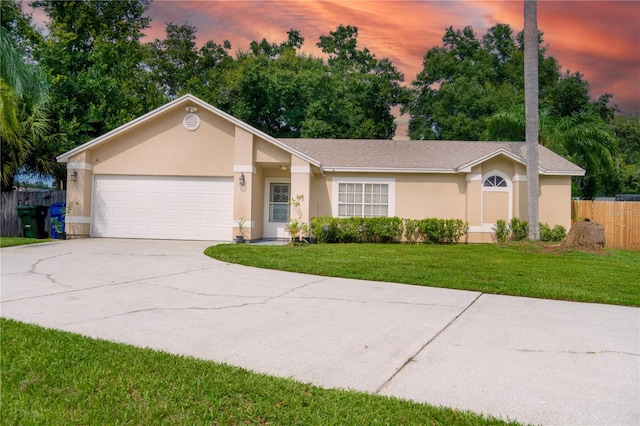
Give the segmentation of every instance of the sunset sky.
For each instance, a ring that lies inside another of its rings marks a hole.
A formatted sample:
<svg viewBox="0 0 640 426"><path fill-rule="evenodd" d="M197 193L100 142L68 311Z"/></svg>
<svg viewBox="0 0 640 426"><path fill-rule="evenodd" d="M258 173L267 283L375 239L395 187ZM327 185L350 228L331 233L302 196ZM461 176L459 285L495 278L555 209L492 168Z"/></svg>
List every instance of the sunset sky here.
<svg viewBox="0 0 640 426"><path fill-rule="evenodd" d="M146 30L146 41L164 37L165 23L188 24L198 28L198 46L209 40L219 43L229 39L234 53L238 49L247 50L251 41L265 38L270 42L278 43L286 40L286 32L292 28L300 31L305 40L304 51L318 57L321 53L315 46L320 35L327 35L340 24L357 26L359 30L359 48L368 47L378 58L387 57L404 73L406 84L411 83L423 66L422 61L424 54L432 47L442 45L442 36L449 25L458 30L471 25L480 38L491 27L498 23L508 23L516 33L523 28L523 0L414 1L396 0L248 0L154 0L148 13L152 19L152 28ZM615 94L611 104L617 104L624 113L640 114L640 0L609 0L601 1L569 0L538 0L538 27L544 34L544 40L550 54L557 58L564 71L581 72L590 84L590 95L594 99L605 93ZM36 11L35 20L41 22L41 11Z"/></svg>
<svg viewBox="0 0 640 426"><path fill-rule="evenodd" d="M233 49L248 49L250 41L265 38L270 42L284 42L288 29L298 29L305 38L305 51L317 56L321 54L315 46L320 35L327 35L340 24L357 26L359 30L359 46L369 48L378 58L387 57L405 74L405 82L410 83L422 68L422 59L427 50L437 45L441 47L444 30L449 26L459 29L470 25L480 37L496 23L508 23L515 32L521 31L523 24L523 1L415 1L387 0L379 1L351 0L339 1L294 0L227 1L215 0L185 1L181 0L154 0L148 13L154 22L146 34L152 39L164 37L164 24L168 22L194 25L198 30L198 44L211 40L220 43L226 39L230 41ZM590 93L593 99L604 93L614 93L613 101L626 113L640 113L640 0L626 1L574 1L538 0L538 27L542 30L551 55L556 57L564 70L580 71L590 83Z"/></svg>

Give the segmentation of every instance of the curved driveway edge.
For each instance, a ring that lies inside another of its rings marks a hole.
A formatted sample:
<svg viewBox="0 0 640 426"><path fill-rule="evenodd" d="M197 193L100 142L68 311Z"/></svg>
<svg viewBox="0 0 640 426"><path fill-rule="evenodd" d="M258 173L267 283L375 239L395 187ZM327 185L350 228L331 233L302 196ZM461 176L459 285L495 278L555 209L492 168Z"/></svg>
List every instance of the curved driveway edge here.
<svg viewBox="0 0 640 426"><path fill-rule="evenodd" d="M640 308L543 300L490 295L473 292L324 277L251 268L217 261L203 255L208 242L87 239L63 241L1 249L1 316L91 336L231 364L261 372L328 387L349 388L479 412L530 423L549 424L640 424Z"/></svg>

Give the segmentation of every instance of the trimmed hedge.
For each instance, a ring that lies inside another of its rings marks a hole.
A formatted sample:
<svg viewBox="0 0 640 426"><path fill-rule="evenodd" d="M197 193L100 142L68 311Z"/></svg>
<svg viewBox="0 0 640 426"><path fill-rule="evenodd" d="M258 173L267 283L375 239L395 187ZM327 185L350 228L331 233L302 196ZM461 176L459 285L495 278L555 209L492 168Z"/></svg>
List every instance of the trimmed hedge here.
<svg viewBox="0 0 640 426"><path fill-rule="evenodd" d="M432 218L416 220L410 219L402 219L398 217L377 217L363 218L359 217L339 218L328 216L320 216L311 219L311 229L314 236L318 238L318 242L333 243L361 243L370 242L385 243L400 242L404 238L407 243L424 242L435 244L457 243L468 231L468 223L458 219L440 219Z"/></svg>

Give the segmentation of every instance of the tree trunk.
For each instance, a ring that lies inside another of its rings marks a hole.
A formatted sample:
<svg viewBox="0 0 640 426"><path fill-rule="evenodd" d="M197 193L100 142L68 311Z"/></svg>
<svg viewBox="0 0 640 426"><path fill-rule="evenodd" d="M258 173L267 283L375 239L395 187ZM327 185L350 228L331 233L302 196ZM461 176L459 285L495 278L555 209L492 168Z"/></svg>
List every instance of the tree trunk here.
<svg viewBox="0 0 640 426"><path fill-rule="evenodd" d="M539 228L539 184L538 155L539 133L538 123L539 119L538 93L539 89L538 74L539 42L537 23L537 0L524 0L524 58L526 129L527 159L528 205L529 239L535 241L540 241Z"/></svg>

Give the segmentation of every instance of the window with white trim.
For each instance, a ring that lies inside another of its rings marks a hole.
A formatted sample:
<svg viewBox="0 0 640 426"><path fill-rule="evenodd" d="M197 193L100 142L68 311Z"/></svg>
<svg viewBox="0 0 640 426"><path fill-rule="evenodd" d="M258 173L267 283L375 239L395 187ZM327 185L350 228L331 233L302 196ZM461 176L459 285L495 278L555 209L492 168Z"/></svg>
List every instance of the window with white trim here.
<svg viewBox="0 0 640 426"><path fill-rule="evenodd" d="M385 217L389 215L389 184L385 183L348 183L344 182L338 184L338 217L350 217L354 216L361 217Z"/></svg>

